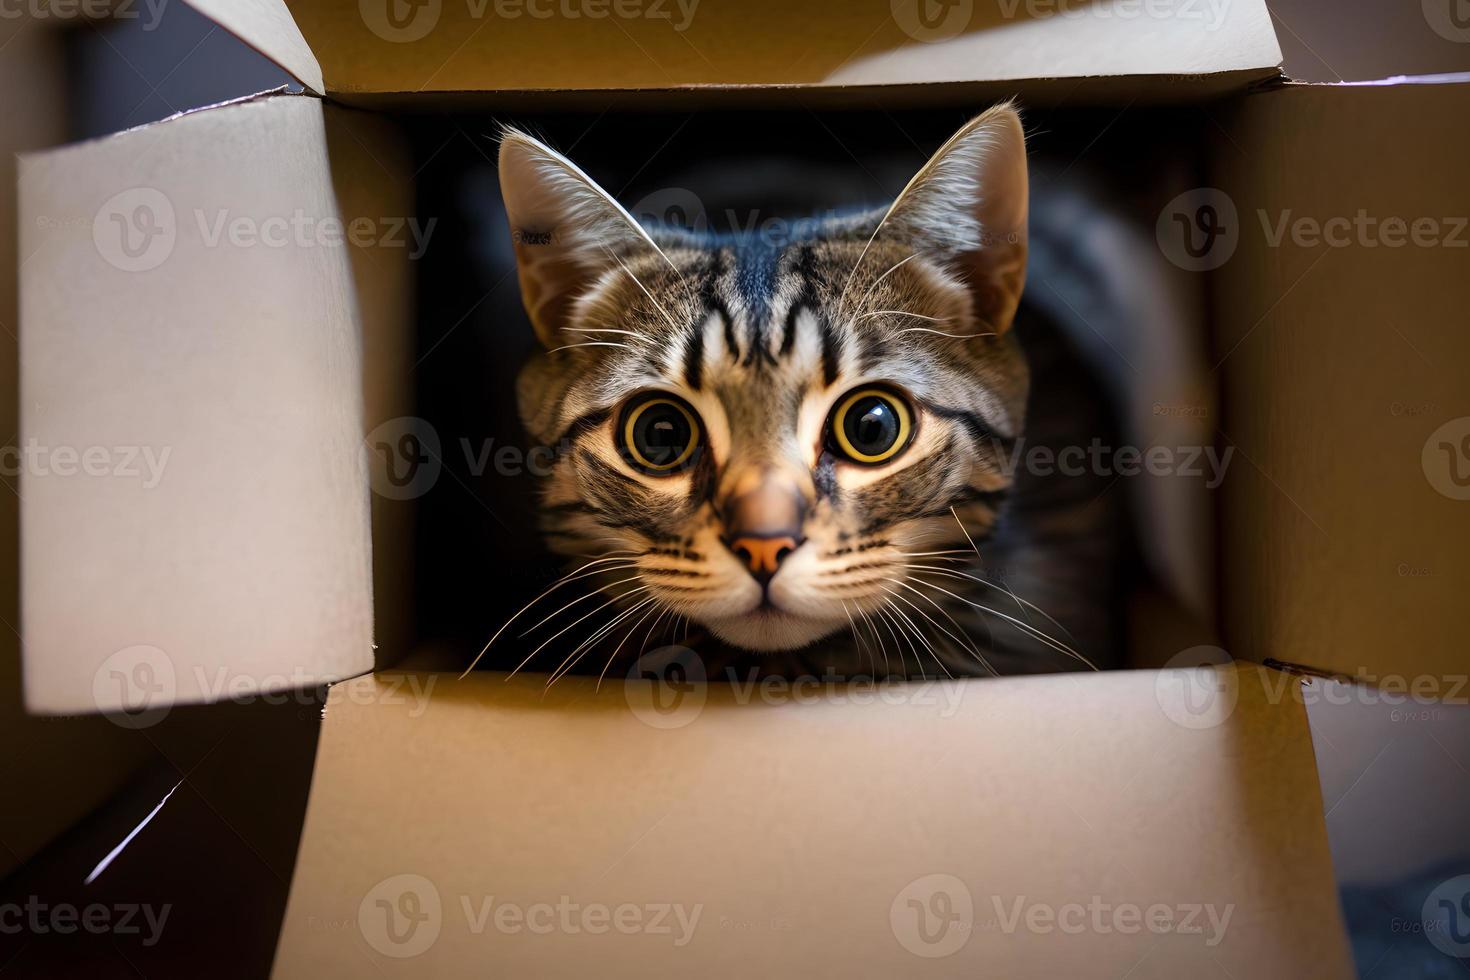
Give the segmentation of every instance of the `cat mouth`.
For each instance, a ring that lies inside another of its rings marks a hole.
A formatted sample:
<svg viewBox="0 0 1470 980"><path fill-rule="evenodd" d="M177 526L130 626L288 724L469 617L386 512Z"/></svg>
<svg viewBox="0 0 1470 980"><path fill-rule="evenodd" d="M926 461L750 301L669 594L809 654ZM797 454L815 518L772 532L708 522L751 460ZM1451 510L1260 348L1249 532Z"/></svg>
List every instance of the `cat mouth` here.
<svg viewBox="0 0 1470 980"><path fill-rule="evenodd" d="M842 622L814 618L779 607L767 593L757 606L742 614L713 618L705 622L709 629L723 641L737 647L757 652L770 652L794 649L810 645L841 628Z"/></svg>

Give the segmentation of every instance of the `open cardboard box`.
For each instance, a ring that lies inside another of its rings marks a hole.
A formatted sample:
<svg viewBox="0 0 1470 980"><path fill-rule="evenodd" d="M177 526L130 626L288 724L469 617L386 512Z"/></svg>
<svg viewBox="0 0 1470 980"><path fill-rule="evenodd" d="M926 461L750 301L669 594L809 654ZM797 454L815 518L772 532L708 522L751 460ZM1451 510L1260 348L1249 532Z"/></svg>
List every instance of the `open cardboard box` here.
<svg viewBox="0 0 1470 980"><path fill-rule="evenodd" d="M1466 436L1439 426L1470 413L1467 250L1267 239L1255 216L1435 218L1447 240L1470 203L1463 176L1470 83L1454 78L1327 86L1287 84L1264 3L1097 5L1025 16L968 12L962 29L907 22L904 4L711 3L681 32L660 21L475 16L475 4L192 3L291 72L309 91L266 94L21 161L23 445L169 448L168 478L27 480L21 521L26 704L36 713L135 711L336 681L325 715L312 793L276 960L277 975L471 975L484 971L627 975L678 970L874 974L1341 976L1349 973L1299 677L1315 673L1453 698L1465 664L1452 607L1470 512L1438 444ZM981 106L1011 94L1027 105L1208 105L1221 135L1205 152L1212 186L1229 195L1241 226L1234 260L1201 273L1221 396L1219 431L1243 456L1221 491L1216 624L1236 663L1218 670L1146 669L926 685L899 699L830 694L811 703L750 704L718 684L664 704L645 686L568 678L543 696L541 681L401 669L416 636L406 579L413 505L372 495L363 434L412 410L413 269L404 250L210 240L191 215L308 216L318 221L414 214L414 171L397 116L429 109L769 105Z"/></svg>

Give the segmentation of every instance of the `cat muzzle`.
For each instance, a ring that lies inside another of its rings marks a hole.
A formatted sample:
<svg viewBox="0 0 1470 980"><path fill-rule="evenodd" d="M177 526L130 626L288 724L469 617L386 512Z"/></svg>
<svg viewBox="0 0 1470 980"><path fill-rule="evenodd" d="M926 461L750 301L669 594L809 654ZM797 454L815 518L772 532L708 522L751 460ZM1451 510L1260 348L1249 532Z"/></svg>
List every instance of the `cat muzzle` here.
<svg viewBox="0 0 1470 980"><path fill-rule="evenodd" d="M799 547L804 540L801 531L806 502L797 486L782 480L767 478L732 500L725 512L725 544L763 586L776 574L783 561Z"/></svg>

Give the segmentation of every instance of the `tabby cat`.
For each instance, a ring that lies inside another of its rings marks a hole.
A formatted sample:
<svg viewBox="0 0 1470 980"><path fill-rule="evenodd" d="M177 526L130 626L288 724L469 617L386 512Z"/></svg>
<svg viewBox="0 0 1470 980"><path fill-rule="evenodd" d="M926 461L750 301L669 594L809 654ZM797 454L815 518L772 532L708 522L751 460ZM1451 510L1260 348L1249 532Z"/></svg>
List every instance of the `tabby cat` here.
<svg viewBox="0 0 1470 980"><path fill-rule="evenodd" d="M524 615L546 634L522 662L547 657L546 669L608 671L676 621L694 630L706 661L755 664L763 671L903 676L1008 673L1090 667L1107 658L1114 625L1107 608L1111 532L1088 484L1060 492L1010 465L1010 453L1027 426L1028 402L1066 405L1082 380L1037 397L1022 340L1050 366L1057 333L1041 316L1018 316L1028 267L1028 170L1022 125L1014 108L1002 104L967 123L946 142L887 207L811 223L788 241L641 224L566 157L521 131L505 131L498 162L524 304L543 348L521 372L517 392L523 421L534 439L563 449L546 484L542 512L547 546L581 561L551 590L553 614Z"/></svg>

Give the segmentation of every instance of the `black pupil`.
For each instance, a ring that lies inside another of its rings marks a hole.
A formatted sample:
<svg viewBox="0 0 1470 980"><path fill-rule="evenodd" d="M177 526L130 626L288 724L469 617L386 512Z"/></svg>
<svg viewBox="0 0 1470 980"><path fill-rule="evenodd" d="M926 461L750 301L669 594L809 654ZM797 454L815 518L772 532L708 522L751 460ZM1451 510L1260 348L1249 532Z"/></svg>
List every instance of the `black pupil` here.
<svg viewBox="0 0 1470 980"><path fill-rule="evenodd" d="M685 414L671 404L654 404L642 411L635 422L633 436L635 448L647 464L656 467L670 466L676 462L689 446L692 436L691 426Z"/></svg>
<svg viewBox="0 0 1470 980"><path fill-rule="evenodd" d="M846 439L856 451L866 456L878 456L891 449L899 437L900 425L895 409L887 400L877 396L865 396L854 403L847 411L843 422Z"/></svg>

